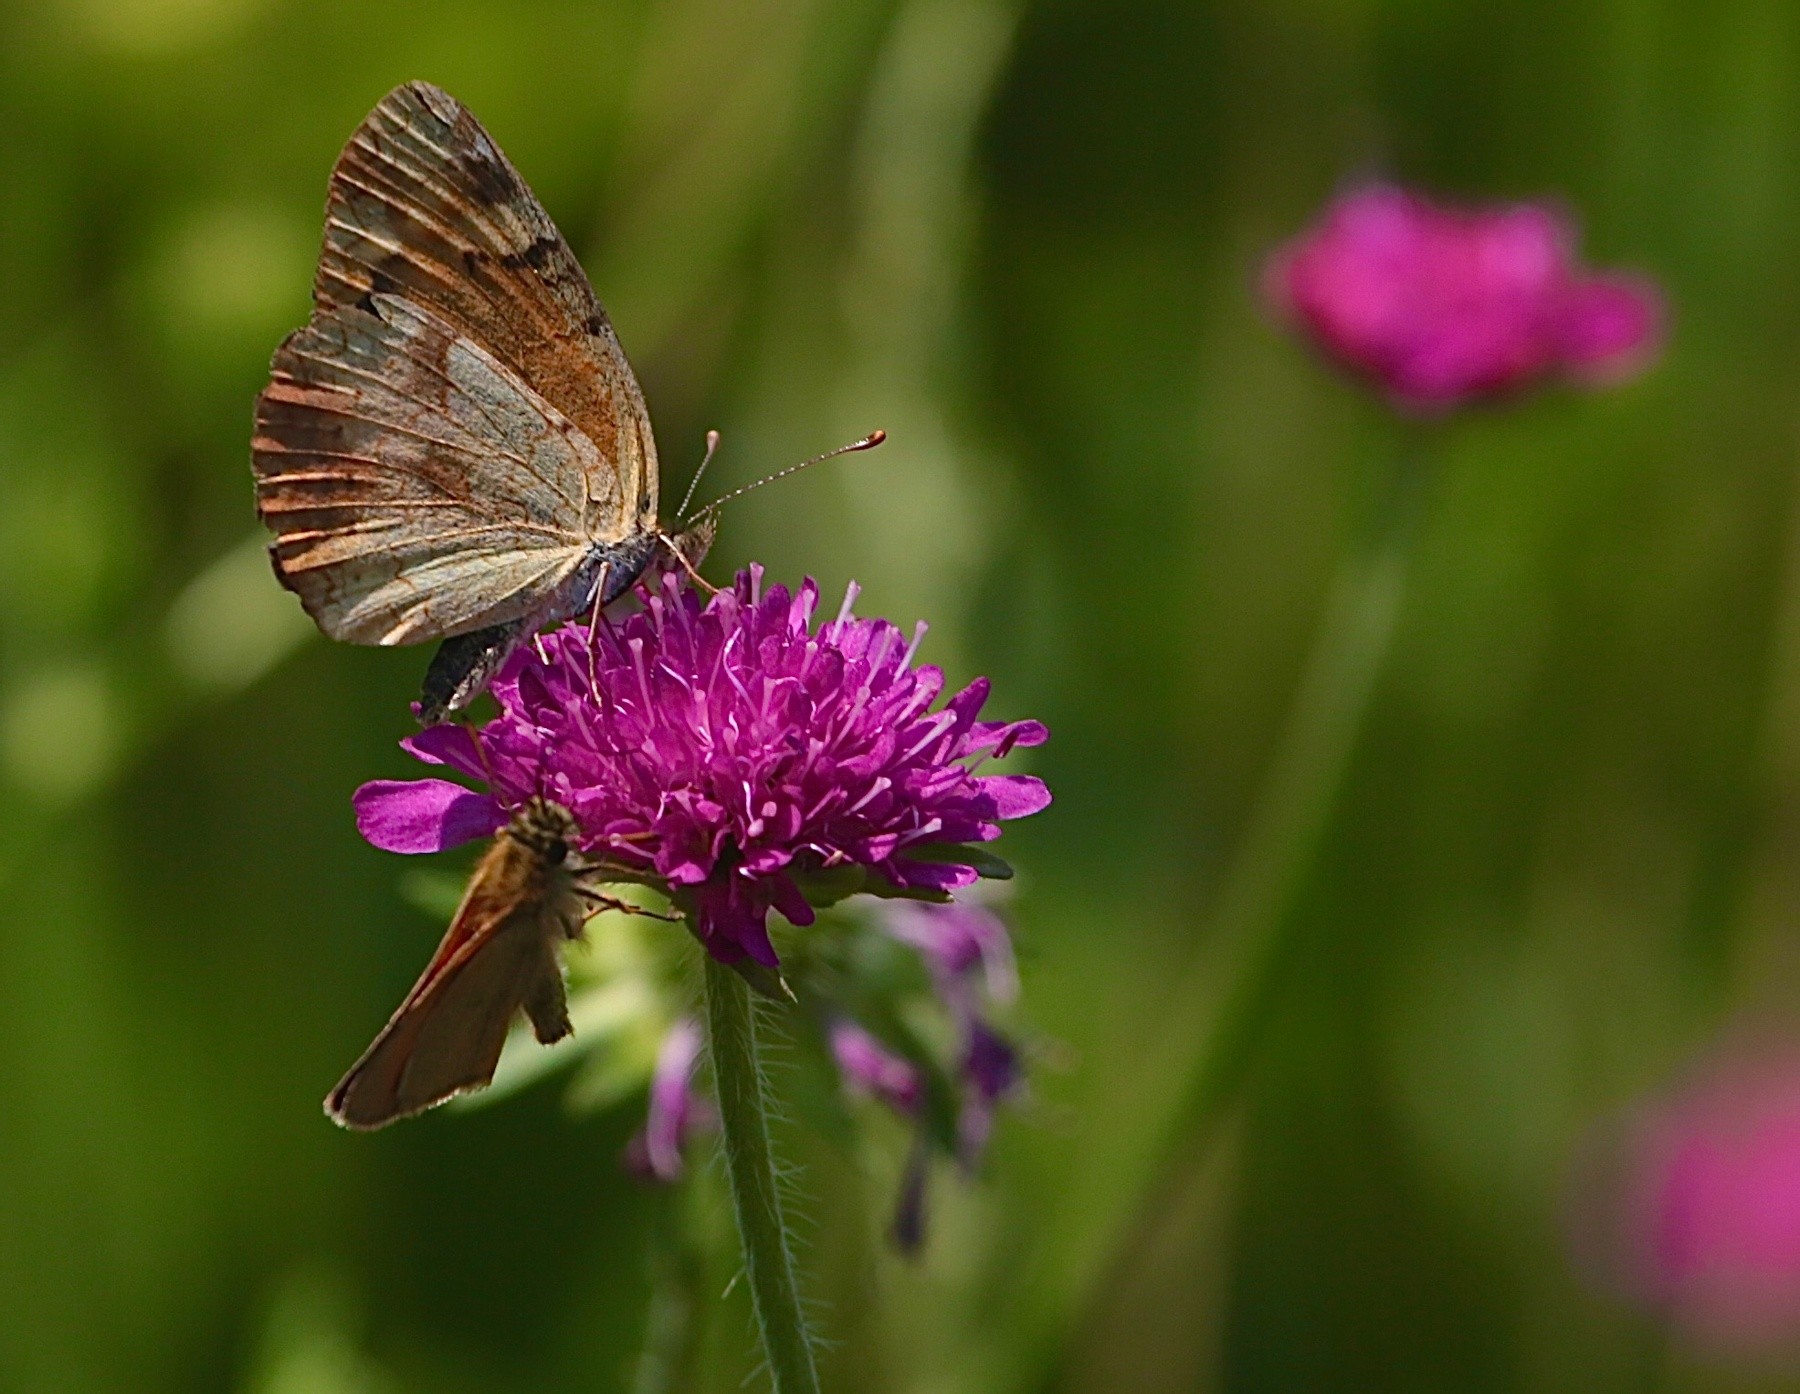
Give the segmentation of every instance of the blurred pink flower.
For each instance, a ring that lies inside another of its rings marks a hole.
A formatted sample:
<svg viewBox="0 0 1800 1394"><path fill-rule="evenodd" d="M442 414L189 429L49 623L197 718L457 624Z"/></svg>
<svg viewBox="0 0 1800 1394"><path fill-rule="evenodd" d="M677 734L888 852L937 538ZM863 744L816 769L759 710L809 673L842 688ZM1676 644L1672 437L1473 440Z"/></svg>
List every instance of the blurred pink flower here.
<svg viewBox="0 0 1800 1394"><path fill-rule="evenodd" d="M1544 205L1522 204L1466 209L1441 206L1396 185L1374 185L1343 195L1328 208L1321 224L1276 251L1266 267L1265 290L1272 304L1335 360L1381 385L1403 408L1442 413L1476 399L1520 390L1553 375L1591 382L1618 380L1648 364L1661 340L1662 303L1655 286L1640 276L1588 273L1576 264L1574 231L1565 217Z"/></svg>
<svg viewBox="0 0 1800 1394"><path fill-rule="evenodd" d="M1689 1337L1706 1346L1740 1351L1800 1344L1800 1047L1791 1042L1753 1050L1740 1046L1714 1059L1684 1087L1647 1108L1609 1168L1619 1189L1598 1207L1607 1216L1606 1265L1622 1279L1629 1294L1664 1314Z"/></svg>
<svg viewBox="0 0 1800 1394"><path fill-rule="evenodd" d="M679 1180L685 1172L685 1149L694 1132L717 1126L711 1102L694 1087L693 1076L704 1042L697 1020L684 1016L668 1031L659 1050L652 1077L645 1124L628 1143L624 1159L627 1168L643 1180L667 1183Z"/></svg>

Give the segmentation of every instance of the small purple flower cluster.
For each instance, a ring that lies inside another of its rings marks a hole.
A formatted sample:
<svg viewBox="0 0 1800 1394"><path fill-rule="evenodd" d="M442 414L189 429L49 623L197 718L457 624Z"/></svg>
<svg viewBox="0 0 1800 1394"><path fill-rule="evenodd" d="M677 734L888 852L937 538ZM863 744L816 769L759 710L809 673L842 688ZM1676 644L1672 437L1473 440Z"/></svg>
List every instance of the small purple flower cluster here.
<svg viewBox="0 0 1800 1394"><path fill-rule="evenodd" d="M943 1144L966 1174L974 1171L987 1147L998 1107L1018 1092L1023 1079L1019 1050L986 1017L990 1004L1009 1005L1018 995L1017 976L1008 928L995 912L979 904L902 901L882 902L872 917L874 931L915 951L926 968L935 1001L954 1025L957 1044L951 1068L940 1072L888 1044L835 1003L810 1003L810 990L803 987L803 999L826 1014L826 1042L847 1093L877 1101L915 1129L918 1141L903 1184L893 1232L901 1247L912 1251L922 1240L926 1166L931 1150L930 1092L934 1075L953 1091L954 1143ZM702 1041L697 1022L684 1016L666 1034L652 1075L646 1122L627 1150L627 1166L646 1181L672 1182L684 1175L683 1150L691 1139L714 1124L711 1107L693 1079Z"/></svg>
<svg viewBox="0 0 1800 1394"><path fill-rule="evenodd" d="M491 687L502 711L475 736L461 726L437 726L402 743L416 758L488 784L484 794L445 780L375 781L357 791L358 826L371 844L401 853L431 852L491 833L531 796L546 797L571 810L581 830L580 850L618 873L666 889L716 959L777 965L765 923L771 908L802 927L813 922L808 883L821 875L854 870L871 890L947 893L977 880L979 859L958 850L999 837L1001 821L1035 814L1050 802L1044 783L1030 776L978 774L976 764L1047 739L1041 723L978 721L989 685L979 679L933 710L945 683L940 669L913 664L923 625L910 641L889 622L853 617L854 586L835 619L813 630L817 586L763 588L754 568L705 604L670 574L640 612L590 638L582 626L567 626L516 654Z"/></svg>
<svg viewBox="0 0 1800 1394"><path fill-rule="evenodd" d="M1566 218L1551 208L1529 204L1464 209L1441 206L1410 190L1386 184L1354 190L1335 201L1318 226L1277 251L1265 270L1265 291L1276 309L1299 324L1330 357L1379 385L1403 408L1438 414L1476 399L1512 393L1559 373L1578 381L1615 381L1646 364L1660 339L1661 301L1653 285L1638 276L1587 273L1576 264L1574 231Z"/></svg>
<svg viewBox="0 0 1800 1394"><path fill-rule="evenodd" d="M1010 937L1003 921L991 909L972 903L936 904L898 901L883 903L876 916L881 931L917 952L926 966L936 998L955 1024L958 1046L949 1085L956 1091L954 1157L965 1172L972 1171L987 1148L998 1105L1018 1091L1022 1078L1019 1052L985 1016L988 1003L1010 1004L1017 995L1018 984ZM930 1154L925 1072L920 1063L892 1048L855 1021L841 1017L831 1024L829 1044L847 1090L878 1100L915 1127L918 1138L902 1186L892 1233L902 1250L915 1250L923 1239L926 1172Z"/></svg>

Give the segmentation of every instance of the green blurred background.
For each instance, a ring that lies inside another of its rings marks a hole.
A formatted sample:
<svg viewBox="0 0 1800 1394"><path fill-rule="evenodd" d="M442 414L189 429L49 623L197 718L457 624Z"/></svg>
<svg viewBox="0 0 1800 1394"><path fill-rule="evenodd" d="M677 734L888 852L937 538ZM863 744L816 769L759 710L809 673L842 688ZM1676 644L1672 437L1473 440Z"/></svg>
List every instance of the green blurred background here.
<svg viewBox="0 0 1800 1394"><path fill-rule="evenodd" d="M554 1083L363 1138L329 1127L318 1100L402 994L442 928L403 895L405 866L356 838L347 799L360 780L407 771L396 745L427 654L326 645L268 576L250 503L249 414L274 344L304 317L328 168L351 129L390 85L425 76L462 97L494 132L580 252L646 385L669 478L683 483L709 426L724 432L716 488L881 426L892 441L735 505L710 570L762 559L777 577L863 582L866 612L933 621L927 652L959 678L992 673L998 714L1046 718L1056 738L1034 757L1058 803L1009 835L1035 1080L975 1187L940 1186L929 1253L906 1265L879 1238L905 1135L877 1125L856 1145L789 1130L830 1389L901 1394L1143 1390L1674 1390L1787 1388L1788 1370L1697 1359L1570 1266L1564 1178L1589 1124L1655 1085L1738 1011L1781 1011L1800 984L1800 245L1800 13L1790 0L1086 0L659 0L521 5L262 0L12 0L0 8L0 1390L293 1394L626 1390L643 1329L652 1198L615 1161L642 1104L571 1114ZM1663 279L1675 332L1656 371L1604 396L1554 392L1450 426L1394 651L1297 924L1301 940L1240 1105L1120 1267L1103 1258L1135 1207L1182 1049L1205 1027L1173 1000L1272 752L1331 577L1399 433L1384 411L1268 325L1254 295L1259 259L1349 177L1378 171L1474 197L1560 196L1581 216L1590 254ZM736 1390L751 1369L742 1290L710 1313L704 1389Z"/></svg>

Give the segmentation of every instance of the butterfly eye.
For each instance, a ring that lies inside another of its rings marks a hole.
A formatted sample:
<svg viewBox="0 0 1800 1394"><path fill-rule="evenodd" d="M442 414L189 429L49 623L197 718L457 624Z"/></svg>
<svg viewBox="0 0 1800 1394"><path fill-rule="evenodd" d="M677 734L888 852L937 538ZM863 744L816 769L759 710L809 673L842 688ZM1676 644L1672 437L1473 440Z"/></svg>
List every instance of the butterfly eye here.
<svg viewBox="0 0 1800 1394"><path fill-rule="evenodd" d="M552 841L546 846L546 859L552 865L560 865L566 858L568 851L567 843L560 838Z"/></svg>

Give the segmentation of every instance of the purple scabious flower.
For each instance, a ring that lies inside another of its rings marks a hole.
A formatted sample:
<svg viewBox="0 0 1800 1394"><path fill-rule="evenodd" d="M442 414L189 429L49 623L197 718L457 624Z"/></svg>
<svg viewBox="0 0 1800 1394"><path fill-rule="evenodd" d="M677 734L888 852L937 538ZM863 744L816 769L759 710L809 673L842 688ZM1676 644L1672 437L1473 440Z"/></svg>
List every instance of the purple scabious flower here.
<svg viewBox="0 0 1800 1394"><path fill-rule="evenodd" d="M625 1160L630 1170L644 1180L669 1183L679 1180L685 1171L684 1146L693 1132L714 1125L715 1119L709 1104L694 1088L692 1077L704 1041L697 1020L683 1017L669 1030L659 1051L650 1086L646 1123L627 1145Z"/></svg>
<svg viewBox="0 0 1800 1394"><path fill-rule="evenodd" d="M923 625L909 641L891 622L853 617L854 585L835 618L813 629L819 590L809 578L796 592L762 585L758 567L704 603L671 573L641 611L590 637L584 625L568 625L516 653L490 687L501 711L474 736L460 725L435 726L401 744L416 757L485 784L484 793L442 779L366 783L354 798L359 828L371 844L400 853L436 851L492 832L532 795L549 798L574 813L580 850L617 876L666 889L715 959L777 965L765 922L772 908L798 926L813 922L808 890L832 900L853 889L941 896L976 881L981 860L969 847L999 837L1001 821L1039 812L1051 796L1032 776L979 774L981 763L1048 738L1040 722L980 722L989 684L979 679L934 709L945 683L941 669L913 664Z"/></svg>
<svg viewBox="0 0 1800 1394"><path fill-rule="evenodd" d="M1265 291L1272 305L1338 362L1381 386L1401 407L1438 414L1477 399L1515 392L1554 375L1587 382L1614 381L1647 365L1661 338L1662 305L1655 286L1639 276L1588 273L1576 261L1574 228L1557 210L1532 203L1460 209L1439 205L1408 189L1382 184L1351 191L1333 202L1318 225L1276 252L1266 268Z"/></svg>

